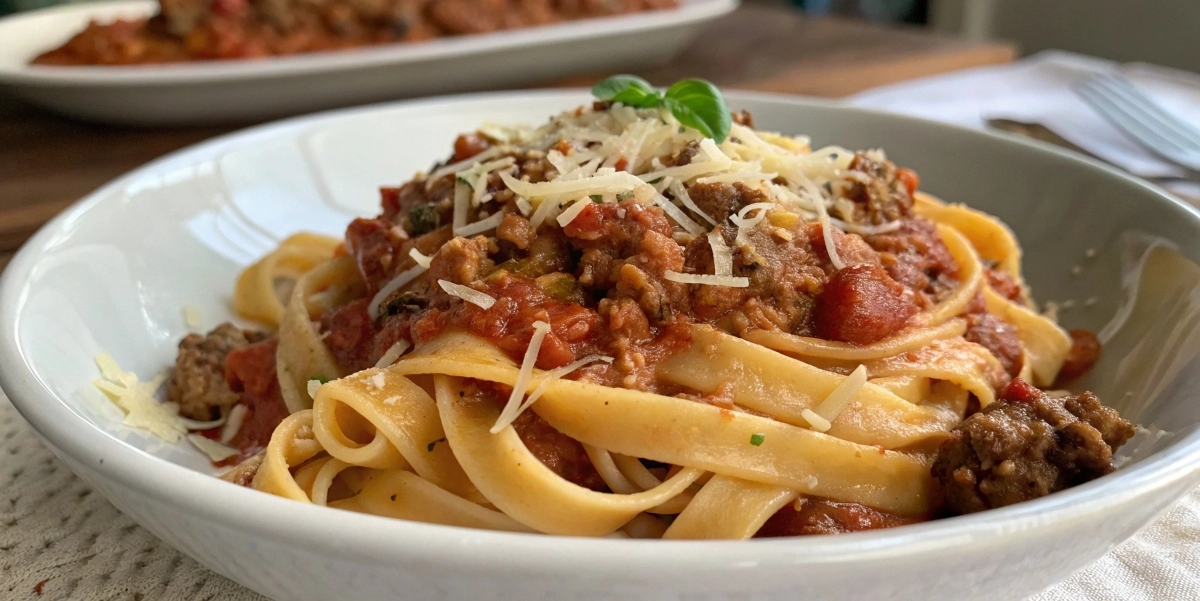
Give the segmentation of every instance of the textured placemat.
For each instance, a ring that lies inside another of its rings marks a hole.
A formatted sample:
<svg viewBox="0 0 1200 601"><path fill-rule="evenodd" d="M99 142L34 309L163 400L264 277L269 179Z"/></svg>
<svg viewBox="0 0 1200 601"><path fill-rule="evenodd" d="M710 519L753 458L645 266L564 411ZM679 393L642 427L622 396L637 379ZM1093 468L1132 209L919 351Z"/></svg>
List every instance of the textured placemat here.
<svg viewBox="0 0 1200 601"><path fill-rule="evenodd" d="M76 476L43 445L5 397L0 392L0 600L82 599L148 601L156 599L263 601L263 597L211 571L156 538L120 512ZM1063 583L1028 601L1159 601L1200 599L1200 491L1196 491L1138 536Z"/></svg>

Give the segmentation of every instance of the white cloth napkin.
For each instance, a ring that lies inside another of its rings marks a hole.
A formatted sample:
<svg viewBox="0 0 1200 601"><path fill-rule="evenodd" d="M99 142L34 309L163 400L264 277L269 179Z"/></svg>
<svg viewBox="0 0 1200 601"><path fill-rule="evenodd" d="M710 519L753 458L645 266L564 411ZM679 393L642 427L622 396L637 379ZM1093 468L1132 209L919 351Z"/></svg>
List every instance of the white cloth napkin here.
<svg viewBox="0 0 1200 601"><path fill-rule="evenodd" d="M1118 65L1110 61L1063 52L1047 51L1008 65L970 69L873 89L848 98L850 105L882 109L982 129L990 118L1001 118L1041 124L1076 145L1136 175L1151 178L1184 176L1183 170L1149 153L1098 114L1072 92L1072 85L1093 72L1117 69L1180 118L1200 126L1200 76L1146 64ZM1200 599L1200 490L1194 491L1152 525L1095 563L1028 601L1167 601ZM1195 196L1200 186L1172 182L1169 189Z"/></svg>
<svg viewBox="0 0 1200 601"><path fill-rule="evenodd" d="M1136 175L1149 178L1176 177L1186 175L1182 169L1151 154L1098 114L1072 91L1072 85L1093 73L1115 69L1133 81L1159 103L1182 119L1200 127L1200 75L1141 63L1119 64L1106 60L1058 51L1046 51L1012 64L963 70L873 89L848 98L852 105L883 109L978 128L986 128L986 119L1001 118L1043 125L1074 144Z"/></svg>

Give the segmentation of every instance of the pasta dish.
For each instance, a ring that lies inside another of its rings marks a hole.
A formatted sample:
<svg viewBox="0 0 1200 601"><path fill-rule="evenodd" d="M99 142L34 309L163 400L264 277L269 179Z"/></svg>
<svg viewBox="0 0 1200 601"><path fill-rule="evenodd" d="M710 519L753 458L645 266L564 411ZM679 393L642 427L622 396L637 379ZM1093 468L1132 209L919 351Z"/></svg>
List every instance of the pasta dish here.
<svg viewBox="0 0 1200 601"><path fill-rule="evenodd" d="M1035 307L1021 274L1021 249L1009 229L990 215L920 193L918 174L889 162L882 151L809 146L808 139L756 130L750 114L730 112L711 84L689 79L661 93L630 77L596 86L597 102L556 116L539 127L489 124L454 140L452 157L398 187L381 188L382 213L350 222L343 240L298 233L241 274L236 284L235 310L268 330L243 329L231 324L185 338L166 384L169 400L239 484L298 501L395 518L486 529L584 536L715 539L836 533L890 527L995 508L1039 497L1111 473L1113 452L1133 434L1133 426L1092 395L1061 390L1096 362L1100 342L1088 331L1067 332ZM123 375L109 364L106 390L117 399Z"/></svg>
<svg viewBox="0 0 1200 601"><path fill-rule="evenodd" d="M677 7L677 0L384 0L373 2L346 0L326 0L319 2L284 0L159 0L159 11L154 17L130 20L122 19L103 24L93 21L64 44L32 59L35 65L126 65L251 58L344 49L390 43L419 42L437 38L531 27L574 20Z"/></svg>

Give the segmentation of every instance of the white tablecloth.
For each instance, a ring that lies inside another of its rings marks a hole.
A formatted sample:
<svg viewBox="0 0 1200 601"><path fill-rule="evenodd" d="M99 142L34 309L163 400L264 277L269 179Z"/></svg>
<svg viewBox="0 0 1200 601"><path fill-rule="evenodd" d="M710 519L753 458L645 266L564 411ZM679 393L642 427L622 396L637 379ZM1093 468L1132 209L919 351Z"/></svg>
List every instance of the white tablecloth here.
<svg viewBox="0 0 1200 601"><path fill-rule="evenodd" d="M264 598L212 572L154 537L94 492L46 449L5 397L0 392L0 600L68 599L149 601L155 599L174 599L235 601L260 600ZM1190 495L1155 524L1090 567L1030 601L1167 601L1200 599L1200 490Z"/></svg>

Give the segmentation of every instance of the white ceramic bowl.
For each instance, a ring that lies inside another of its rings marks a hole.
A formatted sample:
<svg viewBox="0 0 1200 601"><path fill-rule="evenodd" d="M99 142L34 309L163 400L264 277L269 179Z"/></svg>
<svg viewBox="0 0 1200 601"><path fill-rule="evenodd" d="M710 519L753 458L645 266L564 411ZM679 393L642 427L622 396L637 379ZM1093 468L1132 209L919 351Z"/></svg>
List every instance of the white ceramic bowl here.
<svg viewBox="0 0 1200 601"><path fill-rule="evenodd" d="M0 86L27 100L63 114L94 121L144 125L169 125L255 121L354 104L427 95L529 85L579 73L616 72L665 62L680 52L704 23L734 10L739 0L682 0L678 9L590 19L533 28L332 52L322 52L255 60L238 60L121 67L53 67L28 65L34 57L65 42L93 19L103 22L147 16L156 12L156 3L145 0L112 0L54 7L0 18Z"/></svg>
<svg viewBox="0 0 1200 601"><path fill-rule="evenodd" d="M169 365L185 328L180 313L185 303L200 307L208 327L228 317L230 292L237 270L290 233L304 228L337 235L353 215L378 212L377 186L399 183L448 153L454 135L489 120L542 122L551 113L589 100L579 91L441 98L315 115L251 129L169 155L102 188L45 226L15 257L0 283L0 381L19 410L72 469L143 526L216 571L278 599L798 599L1018 599L1051 585L1128 538L1198 482L1200 453L1196 319L1194 264L1182 260L1166 281L1178 291L1155 296L1177 303L1135 310L1113 339L1093 379L1098 391L1133 419L1173 433L1141 448L1132 463L1110 476L1047 498L984 513L889 530L836 536L730 542L629 541L504 534L389 520L288 501L216 480L204 460L187 447L167 447L120 425L117 412L92 387L95 354L105 349L144 378ZM891 158L918 169L928 191L996 213L1012 225L1024 244L1028 277L1040 299L1097 298L1090 306L1063 313L1068 326L1102 327L1122 304L1122 255L1137 252L1145 239L1176 246L1183 257L1200 258L1200 214L1154 189L1086 159L1016 140L923 121L785 97L730 93L731 106L752 110L760 127L813 135L817 142L889 149ZM1146 311L1177 311L1167 322L1144 319Z"/></svg>

